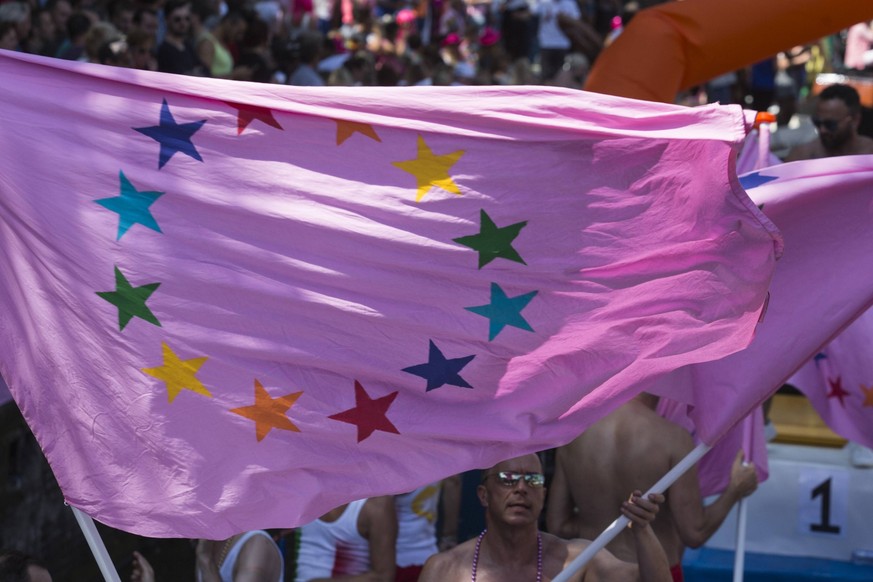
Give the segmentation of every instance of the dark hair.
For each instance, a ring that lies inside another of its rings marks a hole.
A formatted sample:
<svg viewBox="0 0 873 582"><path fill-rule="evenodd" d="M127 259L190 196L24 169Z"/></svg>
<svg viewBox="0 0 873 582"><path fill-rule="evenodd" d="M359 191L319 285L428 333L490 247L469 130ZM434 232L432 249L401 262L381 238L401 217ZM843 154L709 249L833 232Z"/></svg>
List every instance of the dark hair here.
<svg viewBox="0 0 873 582"><path fill-rule="evenodd" d="M88 32L92 25L92 20L87 14L81 11L77 11L72 13L67 21L67 34L70 39L75 39L82 36Z"/></svg>
<svg viewBox="0 0 873 582"><path fill-rule="evenodd" d="M852 115L856 114L860 112L860 99L859 94L856 89L851 86L843 84L834 84L826 87L819 95L819 100L827 100L838 99L844 102Z"/></svg>
<svg viewBox="0 0 873 582"><path fill-rule="evenodd" d="M191 6L191 0L168 0L164 7L164 13L167 18L175 11L186 6Z"/></svg>
<svg viewBox="0 0 873 582"><path fill-rule="evenodd" d="M42 562L32 556L28 555L16 550L2 550L0 553L0 581L5 582L30 582L30 578L28 570L29 566L34 566L46 569Z"/></svg>

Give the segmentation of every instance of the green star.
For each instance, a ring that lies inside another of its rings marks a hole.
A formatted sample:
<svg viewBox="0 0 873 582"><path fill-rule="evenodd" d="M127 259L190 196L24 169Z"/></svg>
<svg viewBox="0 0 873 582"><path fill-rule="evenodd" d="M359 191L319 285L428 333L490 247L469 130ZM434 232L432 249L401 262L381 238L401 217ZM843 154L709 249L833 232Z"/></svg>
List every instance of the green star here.
<svg viewBox="0 0 873 582"><path fill-rule="evenodd" d="M115 268L116 290L109 292L96 292L96 294L118 308L119 312L119 322L120 330L124 329L128 322L134 317L138 317L157 326L161 326L159 321L145 303L152 293L159 287L161 283L153 283L133 288L117 266Z"/></svg>
<svg viewBox="0 0 873 582"><path fill-rule="evenodd" d="M478 251L479 255L479 270L496 258L501 258L525 264L525 262L511 244L519 234L521 229L526 226L527 221L516 223L499 229L485 211L480 210L480 230L478 234L453 239L454 241Z"/></svg>

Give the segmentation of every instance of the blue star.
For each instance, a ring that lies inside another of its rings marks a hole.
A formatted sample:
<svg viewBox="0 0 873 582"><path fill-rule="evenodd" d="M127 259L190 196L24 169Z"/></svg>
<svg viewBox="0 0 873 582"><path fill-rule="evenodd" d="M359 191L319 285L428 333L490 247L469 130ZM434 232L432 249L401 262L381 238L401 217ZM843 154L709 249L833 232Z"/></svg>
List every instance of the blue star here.
<svg viewBox="0 0 873 582"><path fill-rule="evenodd" d="M427 380L426 392L438 388L446 384L467 388L473 388L458 374L468 363L474 359L475 355L466 356L461 358L447 359L431 339L429 341L429 361L425 364L421 364L405 368L402 371L419 376Z"/></svg>
<svg viewBox="0 0 873 582"><path fill-rule="evenodd" d="M490 319L489 341L494 339L507 324L528 331L534 331L520 313L528 304L538 292L534 291L525 294L510 298L505 293L496 283L491 283L491 303L487 305L467 307L465 309Z"/></svg>
<svg viewBox="0 0 873 582"><path fill-rule="evenodd" d="M120 195L112 198L97 199L96 203L118 214L120 219L118 228L117 241L121 238L133 224L140 224L158 232L162 232L155 219L148 209L165 192L149 191L137 191L123 173L119 171L120 179Z"/></svg>
<svg viewBox="0 0 873 582"><path fill-rule="evenodd" d="M819 353L815 355L813 359L816 366L817 369L819 365L821 360L827 359L827 355L823 352L819 352Z"/></svg>
<svg viewBox="0 0 873 582"><path fill-rule="evenodd" d="M762 176L758 171L738 178L743 189L748 190L778 179L777 177L769 176Z"/></svg>
<svg viewBox="0 0 873 582"><path fill-rule="evenodd" d="M176 152L181 152L199 161L203 161L191 140L194 133L199 130L206 121L205 119L196 122L177 124L174 119L169 109L166 99L162 103L160 125L133 129L152 138L160 143L159 170L163 167Z"/></svg>

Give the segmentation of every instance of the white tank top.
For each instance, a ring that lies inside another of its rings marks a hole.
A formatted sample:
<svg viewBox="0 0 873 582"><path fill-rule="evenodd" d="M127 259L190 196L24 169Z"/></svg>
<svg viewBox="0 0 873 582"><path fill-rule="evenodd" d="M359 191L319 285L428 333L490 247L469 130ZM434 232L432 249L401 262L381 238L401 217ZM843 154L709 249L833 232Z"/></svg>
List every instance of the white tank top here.
<svg viewBox="0 0 873 582"><path fill-rule="evenodd" d="M325 522L318 519L300 528L299 546L297 555L296 582L307 582L315 578L327 578L365 573L370 569L369 543L358 531L358 518L367 499L350 502L339 518L333 522Z"/></svg>
<svg viewBox="0 0 873 582"><path fill-rule="evenodd" d="M240 537L229 550L219 570L220 577L223 582L233 582L233 570L240 553L246 542L252 538L261 535L266 537L274 546L280 558L280 571L276 582L284 582L284 559L281 552L269 534L261 529L247 532ZM198 569L198 580L203 580Z"/></svg>
<svg viewBox="0 0 873 582"><path fill-rule="evenodd" d="M440 481L430 485L419 488L409 493L395 496L395 504L398 522L398 533L396 551L396 563L398 567L404 567L416 565L423 565L430 556L437 553L436 532L436 524L439 498L440 494Z"/></svg>

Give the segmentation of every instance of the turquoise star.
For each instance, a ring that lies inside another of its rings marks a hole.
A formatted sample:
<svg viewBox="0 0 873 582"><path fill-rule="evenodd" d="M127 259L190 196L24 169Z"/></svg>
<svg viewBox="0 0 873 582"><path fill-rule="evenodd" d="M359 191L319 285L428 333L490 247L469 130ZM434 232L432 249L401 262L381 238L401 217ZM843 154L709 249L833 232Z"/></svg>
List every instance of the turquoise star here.
<svg viewBox="0 0 873 582"><path fill-rule="evenodd" d="M163 167L176 152L180 152L202 162L202 158L191 141L193 134L197 132L206 121L205 119L195 122L177 124L170 111L166 99L164 99L162 105L159 125L133 129L152 138L160 144L159 169Z"/></svg>
<svg viewBox="0 0 873 582"><path fill-rule="evenodd" d="M494 339L507 324L527 331L534 331L520 313L539 291L534 291L514 297L509 298L498 284L491 283L491 304L464 308L467 310L490 319L489 341Z"/></svg>
<svg viewBox="0 0 873 582"><path fill-rule="evenodd" d="M123 173L119 171L120 181L120 195L112 198L97 199L96 203L118 214L120 219L117 236L117 241L128 231L133 224L140 224L158 232L162 231L149 210L150 205L165 193L154 191L137 191Z"/></svg>

